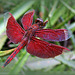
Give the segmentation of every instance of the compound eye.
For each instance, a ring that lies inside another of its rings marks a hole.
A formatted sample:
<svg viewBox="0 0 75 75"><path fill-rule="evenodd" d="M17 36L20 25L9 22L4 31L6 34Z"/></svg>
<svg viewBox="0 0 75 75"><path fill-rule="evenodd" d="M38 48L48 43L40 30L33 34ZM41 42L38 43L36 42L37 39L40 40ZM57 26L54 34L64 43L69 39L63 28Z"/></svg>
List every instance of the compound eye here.
<svg viewBox="0 0 75 75"><path fill-rule="evenodd" d="M39 22L43 23L43 20L41 18L37 18L35 21L35 23L39 23Z"/></svg>

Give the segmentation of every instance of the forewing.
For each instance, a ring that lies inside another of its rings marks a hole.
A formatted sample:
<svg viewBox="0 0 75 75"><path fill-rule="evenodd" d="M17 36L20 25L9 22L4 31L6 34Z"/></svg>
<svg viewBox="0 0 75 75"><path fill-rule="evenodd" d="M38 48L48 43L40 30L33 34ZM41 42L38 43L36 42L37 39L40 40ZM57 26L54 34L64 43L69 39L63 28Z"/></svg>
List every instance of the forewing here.
<svg viewBox="0 0 75 75"><path fill-rule="evenodd" d="M35 11L33 10L34 11L30 11L26 13L25 14L22 19L22 21L21 19L24 29L27 30L32 24L33 20L33 16Z"/></svg>
<svg viewBox="0 0 75 75"><path fill-rule="evenodd" d="M13 17L11 13L6 13L10 15L10 17L8 19L6 30L7 35L8 37L13 43L17 43L22 41L23 37L25 32L17 22L14 17Z"/></svg>
<svg viewBox="0 0 75 75"><path fill-rule="evenodd" d="M69 39L70 37L69 31L65 29L53 29L55 30L51 29L42 29L35 32L35 34L36 37L39 37L46 40L51 41L64 41Z"/></svg>
<svg viewBox="0 0 75 75"><path fill-rule="evenodd" d="M54 57L58 55L63 54L61 53L65 50L70 50L61 46L55 45L41 40L37 39L34 37L32 37L30 41L26 47L27 48L27 52L31 54L32 55L42 58L49 58Z"/></svg>

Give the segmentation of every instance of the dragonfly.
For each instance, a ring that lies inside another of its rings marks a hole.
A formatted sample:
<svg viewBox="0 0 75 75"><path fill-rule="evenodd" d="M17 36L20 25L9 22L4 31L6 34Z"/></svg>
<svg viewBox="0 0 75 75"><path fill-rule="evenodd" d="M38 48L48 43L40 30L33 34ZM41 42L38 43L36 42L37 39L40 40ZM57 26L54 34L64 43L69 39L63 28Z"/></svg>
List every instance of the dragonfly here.
<svg viewBox="0 0 75 75"><path fill-rule="evenodd" d="M43 20L40 18L38 18L36 19L34 24L32 24L33 22L33 18L35 11L36 10L31 10L33 11L29 11L25 13L21 20L21 22L23 26L22 28L20 24L19 26L19 24L15 19L11 13L9 12L7 13L11 16L8 18L6 29L6 33L11 42L16 44L19 43L20 43L19 45L9 57L8 57L3 66L4 67L11 62L11 61L18 53L22 48L26 46L26 51L32 55L42 58L54 58L54 57L59 55L63 53L64 50L68 50L69 52L69 49L65 47L56 45L48 42L46 41L51 41L55 42L56 41L58 42L68 40L70 38L69 33L70 32L66 29L44 29L44 28L48 22L48 21L47 19L44 23Z"/></svg>

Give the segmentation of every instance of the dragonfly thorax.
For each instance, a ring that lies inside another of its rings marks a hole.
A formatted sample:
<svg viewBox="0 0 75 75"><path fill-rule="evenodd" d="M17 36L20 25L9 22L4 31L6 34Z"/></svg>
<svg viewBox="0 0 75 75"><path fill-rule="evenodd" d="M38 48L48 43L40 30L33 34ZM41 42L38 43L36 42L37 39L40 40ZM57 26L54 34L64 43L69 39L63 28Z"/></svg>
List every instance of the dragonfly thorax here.
<svg viewBox="0 0 75 75"><path fill-rule="evenodd" d="M30 29L28 30L35 30L39 29L39 25L38 24L34 24L28 28Z"/></svg>
<svg viewBox="0 0 75 75"><path fill-rule="evenodd" d="M39 25L35 24L33 24L33 25L29 27L29 28L25 34L25 37L29 37L29 38L33 36L34 36L35 32L35 31L39 29Z"/></svg>

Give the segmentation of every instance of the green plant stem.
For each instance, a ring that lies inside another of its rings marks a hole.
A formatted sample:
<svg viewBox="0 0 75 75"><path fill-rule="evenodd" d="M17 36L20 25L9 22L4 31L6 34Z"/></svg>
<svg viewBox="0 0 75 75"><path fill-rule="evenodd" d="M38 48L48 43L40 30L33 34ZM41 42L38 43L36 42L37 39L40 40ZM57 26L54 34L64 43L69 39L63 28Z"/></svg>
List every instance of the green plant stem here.
<svg viewBox="0 0 75 75"><path fill-rule="evenodd" d="M75 10L68 5L69 4L65 4L67 3L63 1L65 0L60 0L61 3L66 7L73 13L75 14Z"/></svg>
<svg viewBox="0 0 75 75"><path fill-rule="evenodd" d="M51 28L52 30L51 19L55 11L58 4L59 0L56 0L54 3L54 4L50 12L49 11L48 21L48 25L44 28Z"/></svg>
<svg viewBox="0 0 75 75"><path fill-rule="evenodd" d="M18 74L21 70L23 67L23 66L26 62L30 54L26 52L26 49L25 51L22 55L18 62L16 62L16 63L12 69L11 70L9 74L9 75L12 74Z"/></svg>
<svg viewBox="0 0 75 75"><path fill-rule="evenodd" d="M71 18L75 16L74 14L71 14L66 20L56 26L54 29L58 29L62 27L63 26L65 26L63 25L71 19Z"/></svg>

